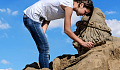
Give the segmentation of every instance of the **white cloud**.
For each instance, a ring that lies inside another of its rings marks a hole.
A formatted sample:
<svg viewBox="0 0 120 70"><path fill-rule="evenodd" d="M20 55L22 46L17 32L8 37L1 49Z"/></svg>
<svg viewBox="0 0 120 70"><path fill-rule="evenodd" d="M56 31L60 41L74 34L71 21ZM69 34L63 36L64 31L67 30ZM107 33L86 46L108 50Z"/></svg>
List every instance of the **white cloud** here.
<svg viewBox="0 0 120 70"><path fill-rule="evenodd" d="M0 12L4 12L14 16L15 15L19 14L18 13L18 11L13 11L9 8L5 9L0 9ZM12 13L11 14L11 12L12 12Z"/></svg>
<svg viewBox="0 0 120 70"><path fill-rule="evenodd" d="M67 44L68 43L72 43L72 41L69 37L68 39L66 39Z"/></svg>
<svg viewBox="0 0 120 70"><path fill-rule="evenodd" d="M0 35L0 38L8 38L8 34L6 33L4 33Z"/></svg>
<svg viewBox="0 0 120 70"><path fill-rule="evenodd" d="M81 20L81 16L77 16L76 13L77 12L73 12L72 18L71 19L71 23L72 25L76 24L77 21Z"/></svg>
<svg viewBox="0 0 120 70"><path fill-rule="evenodd" d="M59 27L63 28L64 19L56 19L58 20L54 20L50 22L48 29L51 29Z"/></svg>
<svg viewBox="0 0 120 70"><path fill-rule="evenodd" d="M112 31L112 35L115 36L120 37L120 21L115 19L109 20L111 19L107 20L106 21L106 22L111 29Z"/></svg>
<svg viewBox="0 0 120 70"><path fill-rule="evenodd" d="M9 64L9 62L3 59L2 61L1 59L1 63L4 64Z"/></svg>
<svg viewBox="0 0 120 70"><path fill-rule="evenodd" d="M13 13L12 11L12 15L17 15L18 13L18 11L14 11Z"/></svg>
<svg viewBox="0 0 120 70"><path fill-rule="evenodd" d="M7 13L10 14L11 12L11 11L8 7L7 9Z"/></svg>
<svg viewBox="0 0 120 70"><path fill-rule="evenodd" d="M56 19L58 20L54 20L50 22L48 29L49 29L58 28L56 27L64 28L64 19ZM79 15L78 17L74 11L71 19L71 25L75 24L79 19L80 21L80 17Z"/></svg>
<svg viewBox="0 0 120 70"><path fill-rule="evenodd" d="M9 69L0 69L1 70L14 70L11 68L7 68Z"/></svg>
<svg viewBox="0 0 120 70"><path fill-rule="evenodd" d="M0 9L0 12L6 12L6 10L4 9Z"/></svg>
<svg viewBox="0 0 120 70"><path fill-rule="evenodd" d="M117 12L115 11L107 11L104 13L109 14L115 14Z"/></svg>
<svg viewBox="0 0 120 70"><path fill-rule="evenodd" d="M1 20L0 21L0 29L6 29L10 28L10 25L7 23L3 24Z"/></svg>

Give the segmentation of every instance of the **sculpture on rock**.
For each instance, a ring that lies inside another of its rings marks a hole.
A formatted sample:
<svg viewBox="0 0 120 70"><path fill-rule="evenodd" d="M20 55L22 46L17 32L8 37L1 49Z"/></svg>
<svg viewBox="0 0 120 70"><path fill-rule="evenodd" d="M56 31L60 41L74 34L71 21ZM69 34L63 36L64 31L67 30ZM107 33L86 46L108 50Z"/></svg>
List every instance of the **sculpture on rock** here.
<svg viewBox="0 0 120 70"><path fill-rule="evenodd" d="M90 16L86 16L82 17L81 21L78 21L76 24L77 28L75 32L74 33L80 38L84 41L87 42L93 42L94 43L94 47L101 45L106 43L106 41L111 41L112 39L111 34L111 30L107 25L105 21L105 16L103 12L98 8L94 8L94 9L93 13L91 17ZM83 47L78 43L74 41L73 40L73 44L74 46L77 50L79 54L79 55L83 54L90 49Z"/></svg>
<svg viewBox="0 0 120 70"><path fill-rule="evenodd" d="M94 8L94 9L93 13L91 17L89 16L84 16L81 20L76 23L77 28L75 32L74 33L80 38L84 41L87 42L93 42L94 44L94 48L90 49L83 47L76 42L74 40L73 43L74 47L77 49L79 56L77 55L72 55L64 56L64 55L60 57L55 58L53 62L52 63L52 69L55 70L120 70L120 38L114 37L112 36L111 31L111 30L107 25L105 21L105 16L103 12L98 8Z"/></svg>

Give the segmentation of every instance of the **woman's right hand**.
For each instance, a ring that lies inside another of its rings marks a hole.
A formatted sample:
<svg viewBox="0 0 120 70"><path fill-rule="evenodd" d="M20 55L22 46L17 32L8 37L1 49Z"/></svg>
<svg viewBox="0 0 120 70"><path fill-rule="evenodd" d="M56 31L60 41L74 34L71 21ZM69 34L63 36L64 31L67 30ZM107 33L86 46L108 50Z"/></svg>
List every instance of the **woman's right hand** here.
<svg viewBox="0 0 120 70"><path fill-rule="evenodd" d="M91 42L83 42L80 44L84 47L86 47L90 49L94 47L94 44Z"/></svg>

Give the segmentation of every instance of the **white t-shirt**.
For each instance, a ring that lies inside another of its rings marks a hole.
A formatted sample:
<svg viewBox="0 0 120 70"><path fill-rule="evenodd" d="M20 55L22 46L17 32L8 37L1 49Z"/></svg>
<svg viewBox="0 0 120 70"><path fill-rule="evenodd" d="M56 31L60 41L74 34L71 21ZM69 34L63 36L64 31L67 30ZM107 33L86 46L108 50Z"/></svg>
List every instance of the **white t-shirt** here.
<svg viewBox="0 0 120 70"><path fill-rule="evenodd" d="M46 21L47 20L48 21L58 19L66 17L65 16L65 12L61 7L60 5L63 4L61 5L67 6L73 8L73 0L41 0L37 2L31 6L24 10L24 12L28 17L37 22L41 22L39 20L40 16L44 17Z"/></svg>

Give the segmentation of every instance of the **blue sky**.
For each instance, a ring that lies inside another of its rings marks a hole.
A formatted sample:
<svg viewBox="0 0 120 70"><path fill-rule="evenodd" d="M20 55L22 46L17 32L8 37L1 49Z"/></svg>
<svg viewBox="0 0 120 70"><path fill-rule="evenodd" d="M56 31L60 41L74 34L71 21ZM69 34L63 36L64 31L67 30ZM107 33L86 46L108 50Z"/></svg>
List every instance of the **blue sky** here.
<svg viewBox="0 0 120 70"><path fill-rule="evenodd" d="M34 41L33 40L30 34L23 24L23 19L22 17L24 13L22 11L39 0L10 0L12 1L6 0L1 0L0 3L0 70L22 70L25 66L26 64L30 64L33 62L38 62L38 51ZM77 54L77 52L72 45L72 41L65 33L64 35L63 23L63 19L59 19L61 20L52 21L50 24L48 29L46 33L50 47L50 53L51 57L50 61L54 60L54 58L63 54ZM105 13L106 19L106 21L108 25L112 30L113 36L120 37L120 17L120 7L119 9L120 4L120 0L114 0L116 1L110 0L93 0L94 6L99 8ZM75 13L73 13L72 22L72 28L71 26L72 31L75 31L76 28L75 23L78 19L79 21L81 17L77 17L76 18Z"/></svg>

